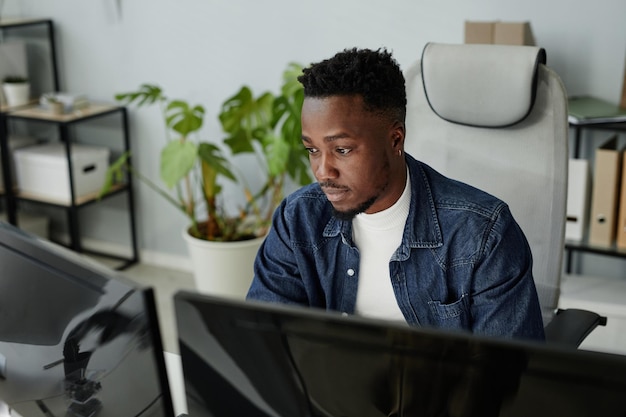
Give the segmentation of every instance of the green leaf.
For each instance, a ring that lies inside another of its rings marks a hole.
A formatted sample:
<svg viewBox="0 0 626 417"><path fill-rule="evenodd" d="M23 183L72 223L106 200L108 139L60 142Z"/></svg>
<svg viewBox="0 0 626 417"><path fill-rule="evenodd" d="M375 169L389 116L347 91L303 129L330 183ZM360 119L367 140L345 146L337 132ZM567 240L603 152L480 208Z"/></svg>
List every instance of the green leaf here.
<svg viewBox="0 0 626 417"><path fill-rule="evenodd" d="M252 135L248 134L245 130L237 130L231 135L224 139L224 143L230 148L233 154L254 152L254 148L252 144L251 139Z"/></svg>
<svg viewBox="0 0 626 417"><path fill-rule="evenodd" d="M302 146L301 149L291 148L290 156L287 160L286 170L289 176L300 185L305 185L312 182L312 178L310 168L308 161L308 153Z"/></svg>
<svg viewBox="0 0 626 417"><path fill-rule="evenodd" d="M98 198L100 198L108 193L115 184L120 182L123 180L127 166L127 162L130 155L130 151L126 151L128 152L123 153L119 158L110 165L105 174L105 178L104 183L99 193Z"/></svg>
<svg viewBox="0 0 626 417"><path fill-rule="evenodd" d="M236 182L237 180L229 167L230 164L222 154L220 149L216 145L204 142L198 146L198 153L199 157L213 168L218 173Z"/></svg>
<svg viewBox="0 0 626 417"><path fill-rule="evenodd" d="M266 136L265 146L268 169L270 176L277 176L285 172L289 157L290 157L290 145L281 137L275 134L271 134Z"/></svg>
<svg viewBox="0 0 626 417"><path fill-rule="evenodd" d="M115 100L123 102L128 104L136 102L137 106L141 106L145 104L152 104L158 101L166 100L166 97L164 96L160 87L156 85L146 84L142 84L139 90L135 92L121 93L115 95Z"/></svg>
<svg viewBox="0 0 626 417"><path fill-rule="evenodd" d="M161 178L167 187L171 188L181 180L191 171L195 164L198 153L197 147L194 143L187 141L170 141L164 148L161 153Z"/></svg>
<svg viewBox="0 0 626 417"><path fill-rule="evenodd" d="M294 96L297 92L303 90L303 86L297 79L303 72L302 66L299 64L291 62L286 69L283 74L283 85L281 89L283 96L288 97Z"/></svg>
<svg viewBox="0 0 626 417"><path fill-rule="evenodd" d="M254 101L251 90L247 86L243 86L235 95L229 98L222 104L222 108L219 117L223 130L228 133L233 133L239 131L247 116L251 113L254 106Z"/></svg>
<svg viewBox="0 0 626 417"><path fill-rule="evenodd" d="M205 111L203 107L199 105L194 106L192 109L187 102L179 100L175 100L170 102L166 108L166 123L168 127L186 137L188 134L198 130L202 127Z"/></svg>
<svg viewBox="0 0 626 417"><path fill-rule="evenodd" d="M271 131L272 117L273 113L272 109L273 105L274 97L271 93L265 93L255 99L251 91L246 85L240 89L238 93L228 99L223 104L219 117L223 130L229 135L224 140L234 154L245 152L254 152L254 148L252 144L253 140L261 141L266 134Z"/></svg>

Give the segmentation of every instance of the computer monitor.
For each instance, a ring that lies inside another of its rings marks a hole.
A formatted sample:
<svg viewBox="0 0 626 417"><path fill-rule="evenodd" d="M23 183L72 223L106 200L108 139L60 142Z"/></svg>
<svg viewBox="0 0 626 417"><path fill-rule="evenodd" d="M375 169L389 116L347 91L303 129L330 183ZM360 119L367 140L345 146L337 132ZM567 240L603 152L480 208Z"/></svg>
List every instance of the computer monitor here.
<svg viewBox="0 0 626 417"><path fill-rule="evenodd" d="M116 272L58 245L26 233L6 223L0 222L0 403L8 404L12 411L24 417L69 417L174 416L173 407L167 379L162 347L152 289L139 287Z"/></svg>
<svg viewBox="0 0 626 417"><path fill-rule="evenodd" d="M174 299L188 410L190 417L224 416L271 417L315 416L333 417L346 416L370 417L377 416L551 416L626 416L626 358L622 356L554 347L538 343L480 337L469 334L440 331L292 306L230 300L184 291L176 294Z"/></svg>

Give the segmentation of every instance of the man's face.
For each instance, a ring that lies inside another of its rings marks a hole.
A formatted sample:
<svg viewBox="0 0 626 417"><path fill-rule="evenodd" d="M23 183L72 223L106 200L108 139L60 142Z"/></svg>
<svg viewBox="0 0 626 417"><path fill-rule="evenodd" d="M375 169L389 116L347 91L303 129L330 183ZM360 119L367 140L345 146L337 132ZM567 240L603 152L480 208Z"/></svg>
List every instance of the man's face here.
<svg viewBox="0 0 626 417"><path fill-rule="evenodd" d="M309 153L309 159L313 173L339 218L349 219L360 212L373 213L384 210L394 204L402 193L406 181L404 157L401 153L404 137L404 125L400 122L395 122L386 117L364 110L362 96L332 96L325 98L305 98L302 110L302 140Z"/></svg>

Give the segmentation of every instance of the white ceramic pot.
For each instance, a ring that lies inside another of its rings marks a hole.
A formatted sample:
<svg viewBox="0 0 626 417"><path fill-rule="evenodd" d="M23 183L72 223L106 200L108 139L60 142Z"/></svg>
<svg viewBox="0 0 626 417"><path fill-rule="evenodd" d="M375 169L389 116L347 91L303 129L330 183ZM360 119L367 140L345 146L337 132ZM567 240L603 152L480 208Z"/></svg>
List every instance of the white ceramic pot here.
<svg viewBox="0 0 626 417"><path fill-rule="evenodd" d="M25 105L29 103L30 95L30 83L3 83L3 90L6 101L9 107L20 106Z"/></svg>
<svg viewBox="0 0 626 417"><path fill-rule="evenodd" d="M217 242L198 239L188 235L186 228L182 233L186 242L192 263L195 282L198 291L203 293L237 299L244 299L252 281L254 259L264 237L238 242Z"/></svg>

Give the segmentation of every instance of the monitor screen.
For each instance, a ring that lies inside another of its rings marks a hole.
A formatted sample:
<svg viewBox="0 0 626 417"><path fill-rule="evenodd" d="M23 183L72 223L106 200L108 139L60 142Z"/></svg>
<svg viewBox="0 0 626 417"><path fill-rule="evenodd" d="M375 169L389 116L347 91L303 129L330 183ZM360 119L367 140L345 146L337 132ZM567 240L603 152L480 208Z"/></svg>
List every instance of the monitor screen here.
<svg viewBox="0 0 626 417"><path fill-rule="evenodd" d="M14 414L26 417L67 417L173 416L173 407L166 375L163 353L152 289L139 287L116 272L55 244L27 234L9 224L0 222L0 402L8 405Z"/></svg>
<svg viewBox="0 0 626 417"><path fill-rule="evenodd" d="M469 334L414 328L404 325L304 308L222 299L190 292L178 292L174 299L189 416L196 417L237 415L267 417L320 416L328 417L351 416L534 416L626 416L626 358L622 356L554 347L537 343L479 337Z"/></svg>

